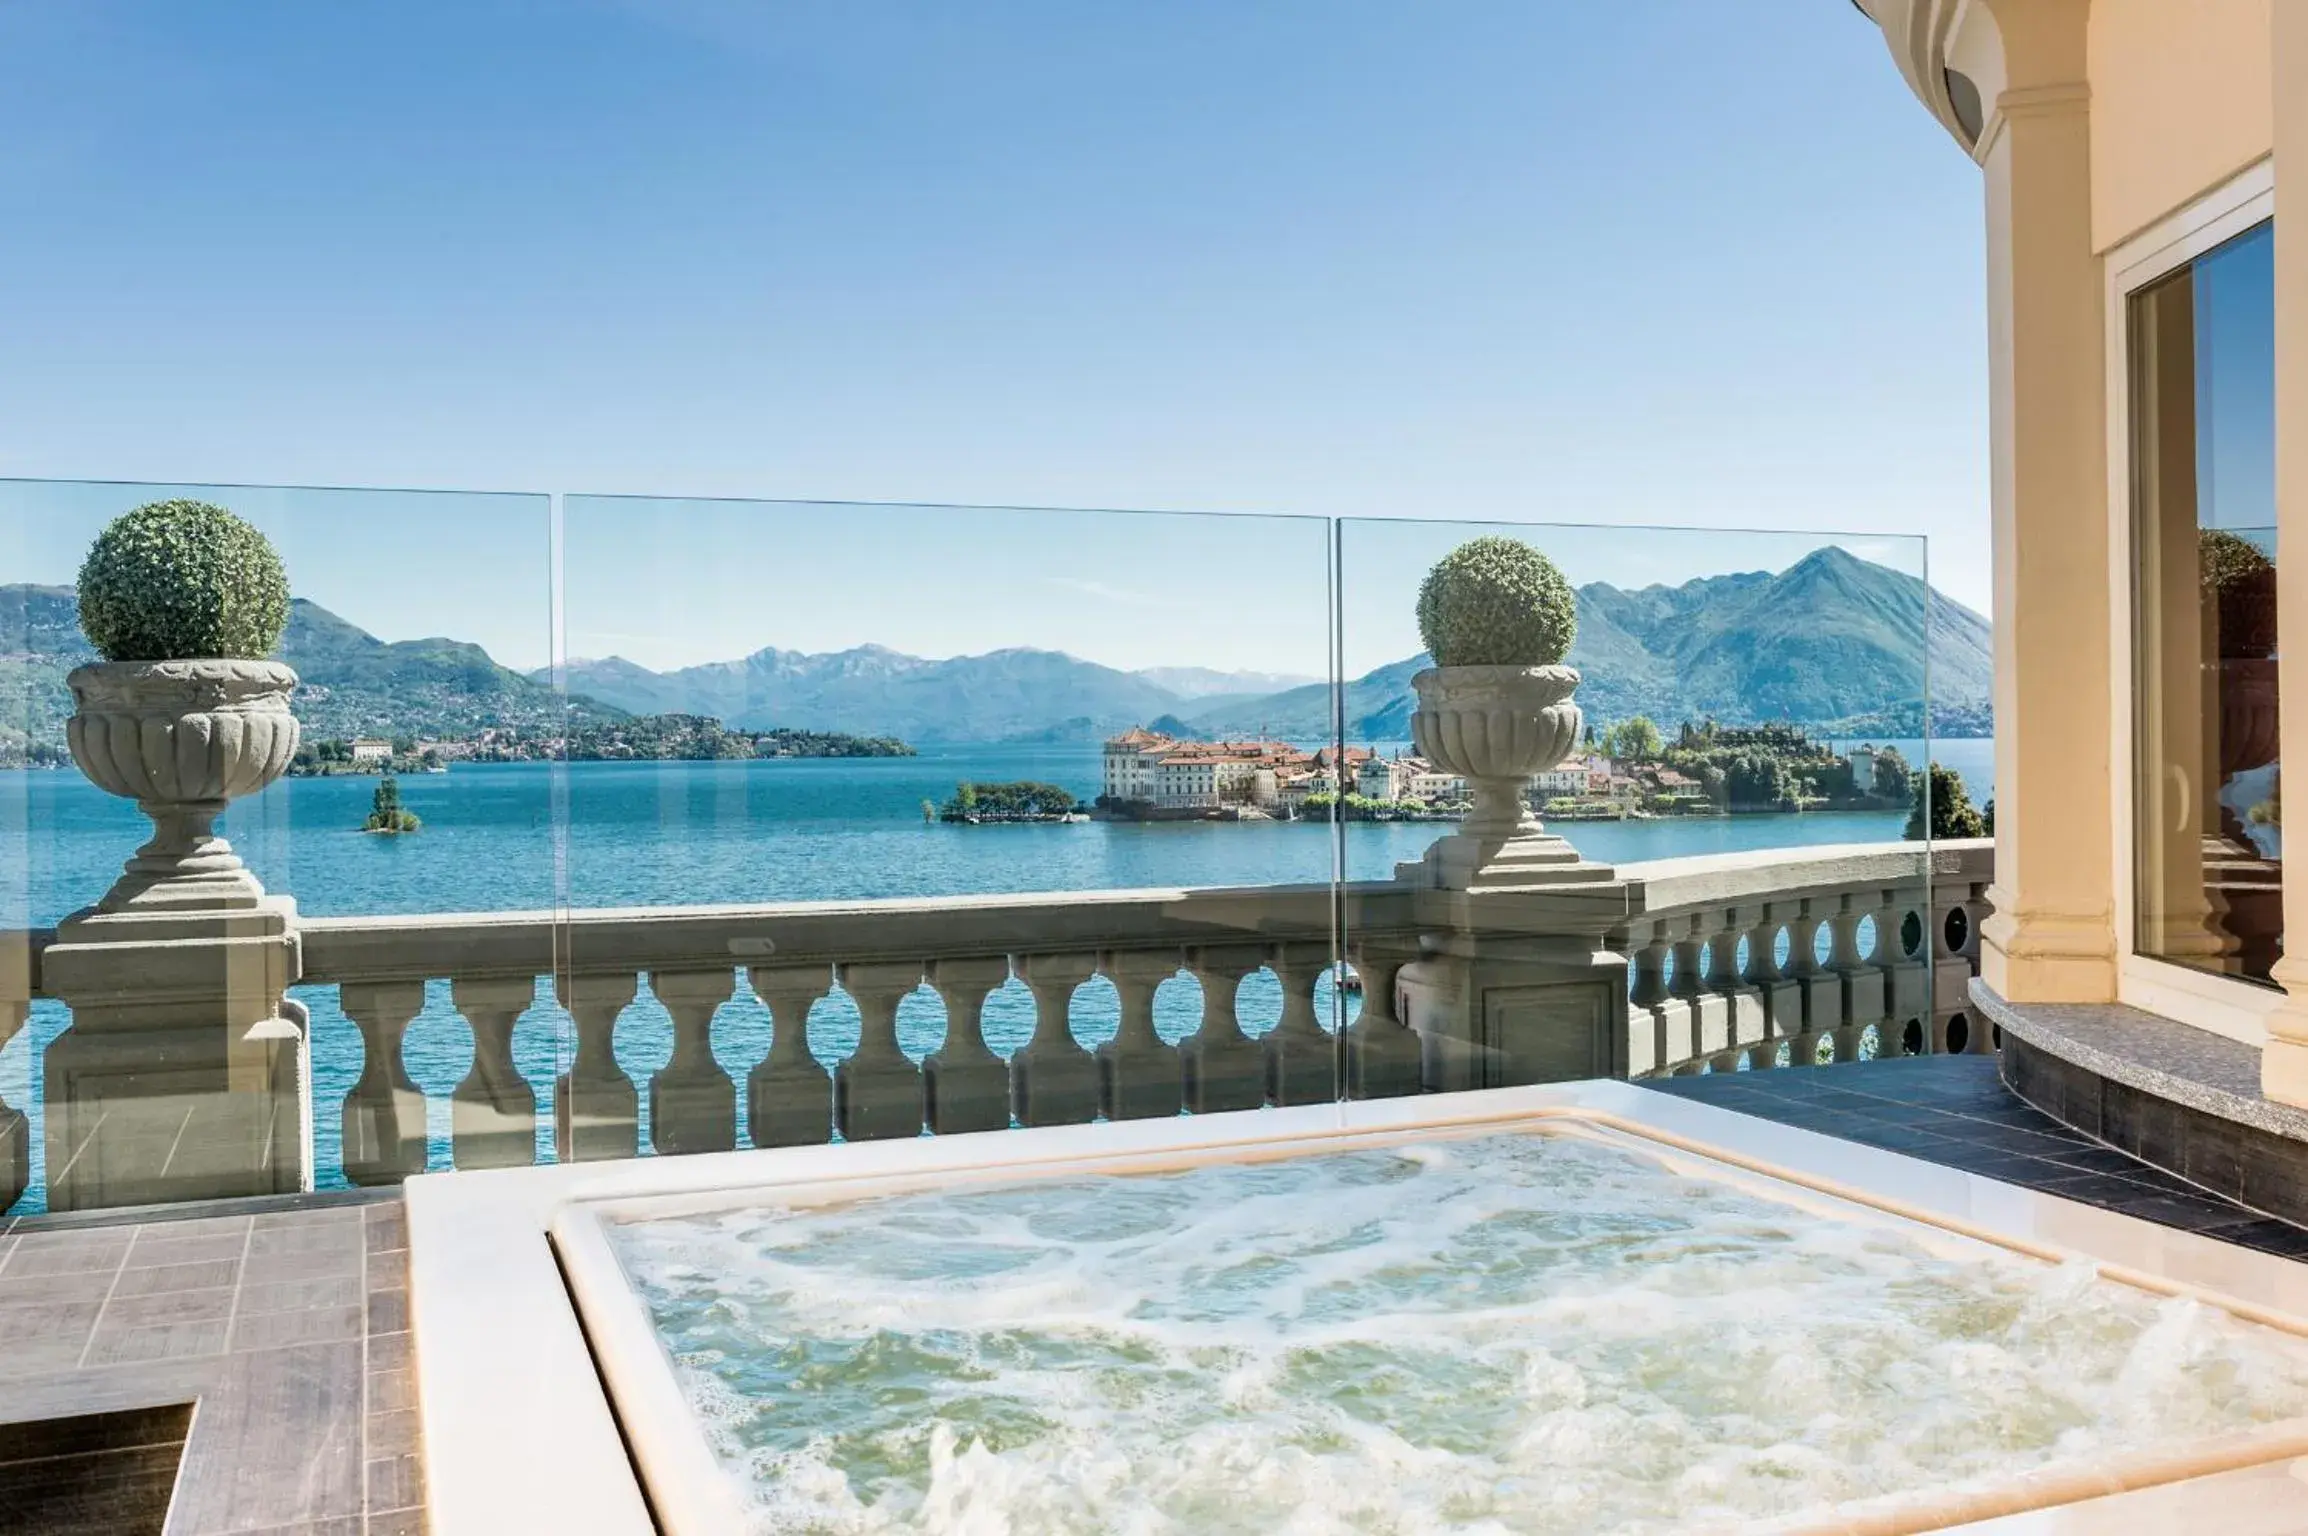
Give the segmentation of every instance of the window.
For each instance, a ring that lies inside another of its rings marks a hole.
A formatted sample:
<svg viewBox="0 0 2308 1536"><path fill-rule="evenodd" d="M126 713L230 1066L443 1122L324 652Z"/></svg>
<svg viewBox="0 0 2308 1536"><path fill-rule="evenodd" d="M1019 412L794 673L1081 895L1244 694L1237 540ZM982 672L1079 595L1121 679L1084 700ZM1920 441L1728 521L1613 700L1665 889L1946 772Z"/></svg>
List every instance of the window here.
<svg viewBox="0 0 2308 1536"><path fill-rule="evenodd" d="M2264 221L2129 296L2127 313L2134 585L2134 947L2140 954L2191 969L2268 985L2283 938L2275 569L2272 226Z"/></svg>

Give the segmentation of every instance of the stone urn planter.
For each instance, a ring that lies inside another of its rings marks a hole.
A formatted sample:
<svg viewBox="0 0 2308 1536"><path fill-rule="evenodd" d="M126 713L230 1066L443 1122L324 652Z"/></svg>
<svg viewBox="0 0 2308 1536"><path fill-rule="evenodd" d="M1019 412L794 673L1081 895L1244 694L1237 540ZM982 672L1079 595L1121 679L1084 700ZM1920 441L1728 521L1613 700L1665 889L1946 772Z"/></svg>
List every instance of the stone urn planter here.
<svg viewBox="0 0 2308 1536"><path fill-rule="evenodd" d="M1525 798L1531 777L1559 765L1580 742L1584 718L1572 698L1581 674L1561 662L1576 632L1575 599L1560 572L1540 552L1512 539L1486 536L1462 545L1435 566L1420 589L1419 630L1436 664L1412 678L1418 703L1411 720L1414 745L1428 763L1468 782L1474 803L1456 833L1435 843L1420 864L1402 869L1429 886L1452 890L1520 889L1609 876L1608 868L1583 862L1568 842L1546 833Z"/></svg>
<svg viewBox="0 0 2308 1536"><path fill-rule="evenodd" d="M77 707L68 724L68 743L76 764L99 789L135 801L154 824L155 835L130 858L123 874L97 906L99 911L197 911L255 907L264 890L213 825L231 800L259 792L283 774L299 743L299 726L288 705L298 677L289 667L269 660L213 659L98 663L77 668L67 679Z"/></svg>
<svg viewBox="0 0 2308 1536"><path fill-rule="evenodd" d="M1430 848L1424 864L1433 883L1448 889L1491 889L1553 883L1582 871L1587 879L1608 874L1601 866L1582 865L1578 853L1559 837L1545 832L1525 794L1530 777L1557 767L1578 745L1583 729L1583 714L1572 698L1581 674L1567 666L1473 665L1429 668L1412 679L1419 705L1410 719L1413 742L1420 755L1437 768L1466 780L1473 802L1455 834Z"/></svg>

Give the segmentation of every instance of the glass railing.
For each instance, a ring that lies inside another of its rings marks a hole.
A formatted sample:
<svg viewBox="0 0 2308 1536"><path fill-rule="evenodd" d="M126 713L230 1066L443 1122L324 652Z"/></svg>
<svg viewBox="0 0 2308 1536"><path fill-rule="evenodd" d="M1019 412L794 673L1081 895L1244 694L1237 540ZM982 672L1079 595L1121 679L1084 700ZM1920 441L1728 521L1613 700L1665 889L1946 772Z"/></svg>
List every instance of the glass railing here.
<svg viewBox="0 0 2308 1536"><path fill-rule="evenodd" d="M1906 833L1925 762L1942 757L1984 798L1987 742L1927 743L1927 591L1921 540L1540 525L657 499L0 482L0 1187L19 1211L393 1182L422 1171L1194 1113L1562 1078L1773 1067L1890 1052L1978 1048L1960 1004L1986 879L1983 850L1934 859ZM176 496L227 505L273 539L299 599L279 657L295 670L299 751L278 780L233 796L220 824L266 899L162 917L107 896L154 822L71 763L72 668L91 660L70 588L90 540L121 511ZM1577 682L1424 674L1420 583L1441 557L1479 537L1542 550L1575 590ZM1956 654L1950 671L1975 686L1985 658Z"/></svg>

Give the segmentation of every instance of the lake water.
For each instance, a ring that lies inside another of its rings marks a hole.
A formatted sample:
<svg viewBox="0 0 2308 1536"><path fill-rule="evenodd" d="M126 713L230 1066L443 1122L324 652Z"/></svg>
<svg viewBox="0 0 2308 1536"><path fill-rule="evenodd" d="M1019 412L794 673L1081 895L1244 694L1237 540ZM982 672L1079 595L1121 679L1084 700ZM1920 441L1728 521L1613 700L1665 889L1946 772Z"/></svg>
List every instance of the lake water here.
<svg viewBox="0 0 2308 1536"><path fill-rule="evenodd" d="M1078 746L932 748L913 758L733 762L474 765L401 780L404 803L424 820L421 834L393 840L360 833L377 780L365 777L287 779L229 811L222 828L266 885L312 916L880 898L1327 881L1338 858L1348 879L1384 879L1448 828L1431 823L1350 824L1336 845L1325 825L1285 822L956 826L923 822L922 802L943 802L958 780L1044 779L1091 798L1098 791L1098 748ZM0 927L45 926L99 897L150 827L131 804L103 794L73 772L0 773ZM1617 864L1703 853L1899 838L1904 817L1892 812L1562 824L1559 830L1590 858ZM431 1104L434 1166L447 1166L447 1096L471 1065L471 1040L439 982L408 1034L403 1057ZM326 1177L336 1178L341 1096L360 1072L361 1041L328 988L299 991L313 1011L317 1157ZM548 990L515 1030L515 1057L545 1106L573 1042ZM22 1108L38 1097L38 1053L66 1021L62 1008L38 1004L26 1031L0 1052L0 1098ZM645 993L618 1026L618 1059L643 1084L670 1056L670 1020ZM767 1012L742 989L716 1023L716 1054L739 1082L768 1048ZM1031 1033L1031 997L1014 981L987 1002L986 1037L1004 1053ZM856 1042L856 1012L836 992L810 1018L812 1049L831 1062ZM1118 1016L1114 990L1100 978L1076 993L1072 1024L1086 1044L1111 1036ZM1181 975L1157 994L1157 1028L1172 1040L1193 1029L1201 1007L1195 982ZM1936 742L1933 755L1963 773L1976 800L1991 793L1992 742ZM917 1057L937 1045L943 1012L926 990L900 1009L902 1043ZM1280 988L1261 972L1243 983L1244 1021L1257 1033L1280 1015ZM1900 743L1920 763L1922 743Z"/></svg>

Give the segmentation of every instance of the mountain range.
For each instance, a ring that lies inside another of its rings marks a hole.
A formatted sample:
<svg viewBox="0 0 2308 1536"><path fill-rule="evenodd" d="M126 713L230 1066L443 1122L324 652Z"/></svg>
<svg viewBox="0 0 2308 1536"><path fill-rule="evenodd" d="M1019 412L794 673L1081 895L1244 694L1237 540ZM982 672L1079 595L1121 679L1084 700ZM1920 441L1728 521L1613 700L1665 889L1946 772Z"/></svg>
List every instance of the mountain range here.
<svg viewBox="0 0 2308 1536"><path fill-rule="evenodd" d="M1781 720L1842 734L1919 735L1922 652L1928 636L1935 731L1944 734L1987 734L1991 659L1987 621L1909 577L1829 546L1781 572L1740 573L1630 590L1599 583L1578 589L1579 635L1569 659L1584 675L1579 698L1591 720L1612 721L1641 712L1666 725L1710 715L1729 724ZM657 672L616 656L568 665L569 715L580 720L663 713L712 715L739 729L788 728L894 736L910 741L1089 740L1140 723L1186 735L1320 738L1331 728L1328 684L1270 672L1177 668L1124 671L1051 650L1013 649L933 661L872 645L826 654L767 648L740 659ZM547 672L524 674L500 665L479 646L443 637L387 643L321 606L299 599L279 653L303 679L293 705L313 735L461 736L488 725L548 728L561 720L561 699ZM95 655L79 632L70 588L0 585L0 751L14 741L60 746L70 706L63 675ZM1406 740L1411 676L1428 661L1413 655L1369 671L1345 686L1345 729L1356 740Z"/></svg>

